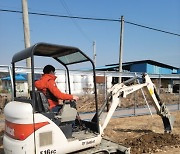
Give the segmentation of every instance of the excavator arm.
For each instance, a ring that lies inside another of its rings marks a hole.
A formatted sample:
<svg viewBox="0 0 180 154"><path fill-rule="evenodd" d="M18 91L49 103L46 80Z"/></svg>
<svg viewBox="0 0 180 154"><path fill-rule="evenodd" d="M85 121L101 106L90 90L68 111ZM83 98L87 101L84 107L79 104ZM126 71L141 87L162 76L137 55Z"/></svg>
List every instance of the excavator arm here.
<svg viewBox="0 0 180 154"><path fill-rule="evenodd" d="M158 94L157 93L155 85L152 82L148 74L143 74L142 77L142 83L135 84L131 84L139 77L135 77L126 81L122 83L118 83L116 84L108 90L108 95L107 100L102 107L99 112L99 116L101 116L101 114L110 98L111 100L111 106L106 116L101 124L102 124L102 129L104 130L109 122L114 112L119 104L119 98L122 97L126 97L127 95L132 93L144 87L146 87L147 90L152 99L153 105L154 106L156 110L158 115L161 116L164 126L164 131L168 133L169 133L172 131L174 122L174 118L170 113L167 108L165 104L161 102L161 101Z"/></svg>
<svg viewBox="0 0 180 154"><path fill-rule="evenodd" d="M167 134L168 133L172 132L173 128L174 120L174 116L172 116L168 110L167 106L163 103L162 103L158 94L155 86L152 82L150 78L147 74L144 74L143 77L145 83L148 83L146 87L153 101L153 104L156 110L158 115L161 116L164 126L164 130Z"/></svg>

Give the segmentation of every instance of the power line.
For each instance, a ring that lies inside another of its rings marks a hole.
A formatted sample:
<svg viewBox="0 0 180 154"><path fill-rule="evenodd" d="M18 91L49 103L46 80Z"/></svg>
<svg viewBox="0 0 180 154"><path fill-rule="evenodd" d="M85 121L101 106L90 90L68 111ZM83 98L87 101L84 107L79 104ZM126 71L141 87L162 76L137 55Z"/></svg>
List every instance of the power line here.
<svg viewBox="0 0 180 154"><path fill-rule="evenodd" d="M79 25L77 22L77 20L72 19L72 21L76 27L85 38L90 42L92 42L90 38L83 30ZM60 0L61 3L65 9L69 16L73 16L68 7L68 6L64 0Z"/></svg>
<svg viewBox="0 0 180 154"><path fill-rule="evenodd" d="M67 18L78 19L89 20L102 21L117 22L121 22L121 20L120 19L116 19L100 18L84 17L75 16L59 15L54 14L38 13L34 12L30 12L28 13L32 15L47 16L54 17ZM166 31L165 30L161 30L159 29L146 26L134 23L128 21L124 21L125 23L140 27L156 31L172 35L179 36L180 36L180 34L175 33ZM0 9L0 11L5 12L20 13L22 13L22 11L12 10Z"/></svg>
<svg viewBox="0 0 180 154"><path fill-rule="evenodd" d="M120 20L118 19L112 19L102 18L98 18L84 17L73 16L61 15L50 14L42 13L29 12L29 14L35 15L46 16L56 17L69 18L81 19L88 20L92 20L107 21L113 21L120 22ZM23 11L11 10L0 9L0 11L5 12L19 13L23 13L21 12Z"/></svg>
<svg viewBox="0 0 180 154"><path fill-rule="evenodd" d="M173 35L180 36L180 34L178 34L166 31L154 28L142 25L130 22L126 21L124 22L130 24L141 27L152 30L161 32Z"/></svg>

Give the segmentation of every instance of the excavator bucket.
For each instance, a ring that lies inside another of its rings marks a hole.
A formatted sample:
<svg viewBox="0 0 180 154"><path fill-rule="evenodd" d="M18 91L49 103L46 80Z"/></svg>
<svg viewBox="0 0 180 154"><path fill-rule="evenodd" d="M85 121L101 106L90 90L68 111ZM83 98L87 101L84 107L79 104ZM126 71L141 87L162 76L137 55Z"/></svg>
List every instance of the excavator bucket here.
<svg viewBox="0 0 180 154"><path fill-rule="evenodd" d="M164 127L164 132L167 133L171 133L172 132L175 119L176 118L172 115L170 113L168 110L167 106L163 103L164 104L161 104L160 112L158 113L162 118L163 123Z"/></svg>
<svg viewBox="0 0 180 154"><path fill-rule="evenodd" d="M171 133L173 129L174 121L175 120L174 116L170 115L166 116L162 116L162 117L164 128L165 133Z"/></svg>

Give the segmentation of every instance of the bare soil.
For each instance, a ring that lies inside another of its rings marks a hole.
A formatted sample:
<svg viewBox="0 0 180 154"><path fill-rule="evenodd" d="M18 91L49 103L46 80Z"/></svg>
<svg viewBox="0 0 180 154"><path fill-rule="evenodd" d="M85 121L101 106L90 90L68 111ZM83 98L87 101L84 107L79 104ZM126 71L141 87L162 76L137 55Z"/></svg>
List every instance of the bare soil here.
<svg viewBox="0 0 180 154"><path fill-rule="evenodd" d="M151 116L151 115L140 116L134 117L128 117L122 118L112 119L105 130L104 137L127 147L131 147L131 154L153 153L158 154L180 154L180 111L172 112L175 117L174 128L172 134L164 134L164 130L162 121L160 116L156 115ZM80 100L77 105L78 111L81 112L87 111L89 112L94 111L95 107L93 97L87 96L82 96ZM128 108L134 105L134 102L136 102L136 106L141 106L145 105L144 100L138 93L135 95L129 95L126 99L122 99L121 106ZM173 104L179 102L179 95L169 94L165 94L161 97L164 103L165 100L167 104ZM2 144L3 138L4 124L0 122L0 154L4 154ZM103 95L99 95L98 99L101 105L104 100ZM0 119L3 119L3 115L1 114ZM148 97L148 103L150 100Z"/></svg>
<svg viewBox="0 0 180 154"><path fill-rule="evenodd" d="M174 128L172 133L170 134L164 134L164 131L162 122L161 118L157 115L153 115L153 118L149 115L133 117L129 117L113 119L112 118L105 131L104 137L117 143L123 145L127 147L131 147L131 154L138 154L149 153L154 154L152 153L159 154L179 154L180 152L180 111L175 111L177 112L172 112L172 115L174 115L176 119L174 124ZM4 129L3 125L1 125L0 130L1 128L0 135L0 154L4 154L2 145ZM3 118L2 116L1 119Z"/></svg>
<svg viewBox="0 0 180 154"><path fill-rule="evenodd" d="M131 148L131 153L134 154L150 153L163 154L165 153L170 154L180 154L180 111L170 113L175 116L174 128L171 134L164 133L163 123L161 117L157 115L148 115L133 117L128 117L122 118L112 119L105 130L104 134L105 138L107 138L115 142L125 146ZM142 95L141 91L137 91L136 93L128 95L128 97L121 99L121 108L129 108L135 105L136 107L147 106ZM95 106L94 104L93 97L83 96L80 100L77 105L78 111L85 112L90 112L94 111ZM162 102L166 104L178 104L180 96L176 94L165 93L161 92L160 97ZM104 100L103 95L98 95L99 108ZM152 100L144 90L147 101L152 106Z"/></svg>
<svg viewBox="0 0 180 154"><path fill-rule="evenodd" d="M125 98L121 98L121 105L118 107L123 108L128 108L136 106L136 107L140 107L145 106L147 107L147 105L141 91L139 90L135 92L131 94L130 94ZM79 112L91 112L95 111L95 103L94 96L92 95L82 95L84 96L80 96L80 100L78 101L77 106ZM161 100L162 103L169 104L176 104L180 101L180 97L179 94L169 93L161 92L159 96ZM105 97L103 94L99 94L97 100L98 98L98 107L100 108L103 102L104 103L105 101ZM151 98L146 91L145 89L144 92L147 101L149 105L152 105L153 103Z"/></svg>
<svg viewBox="0 0 180 154"><path fill-rule="evenodd" d="M174 123L174 128L172 133L170 134L164 133L164 130L161 118L157 115L153 115L153 117L150 116L150 115L134 117L130 117L122 118L112 119L105 130L105 137L115 142L128 147L131 147L131 153L133 154L152 153L161 154L165 153L170 154L179 154L180 152L180 111L176 111L171 114L174 115L176 119Z"/></svg>

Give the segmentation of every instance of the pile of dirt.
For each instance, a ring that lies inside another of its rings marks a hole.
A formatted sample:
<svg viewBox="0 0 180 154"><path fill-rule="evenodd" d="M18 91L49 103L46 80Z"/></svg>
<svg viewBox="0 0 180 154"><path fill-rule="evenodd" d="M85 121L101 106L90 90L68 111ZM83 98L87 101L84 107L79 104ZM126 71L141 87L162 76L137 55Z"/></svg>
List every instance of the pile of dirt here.
<svg viewBox="0 0 180 154"><path fill-rule="evenodd" d="M164 133L164 130L162 121L161 117L157 115L153 115L153 118L149 115L140 116L134 117L128 117L113 119L110 120L110 122L105 130L105 137L112 141L125 146L131 148L131 154L153 153L162 154L166 153L171 154L179 154L180 152L180 111L170 113L175 117L174 126L171 134Z"/></svg>
<svg viewBox="0 0 180 154"><path fill-rule="evenodd" d="M121 98L120 100L120 104L119 108L130 108L135 106L138 107L147 107L147 105L141 91L139 90L135 92L131 94L130 94L125 98ZM95 102L94 95L87 95L89 94L80 96L80 98L77 103L77 108L79 112L94 112L95 110ZM163 92L163 93L160 94L160 98L162 103L169 104L176 104L179 102L179 98L180 96L178 94L168 93ZM98 108L100 108L105 101L105 97L103 94L99 94L97 100L98 98ZM152 99L144 89L144 93L146 97L146 99L149 105L153 105ZM111 104L111 101L109 101L109 104Z"/></svg>
<svg viewBox="0 0 180 154"><path fill-rule="evenodd" d="M171 134L163 134L151 132L152 133L148 133L137 138L129 139L131 138L126 139L123 144L124 145L128 147L131 147L131 153L134 154L151 153L159 152L160 151L167 146L172 148L176 148L180 147L180 137L179 135Z"/></svg>
<svg viewBox="0 0 180 154"><path fill-rule="evenodd" d="M135 92L131 94L130 94L125 98L121 98L120 100L120 104L119 108L130 108L135 106L138 107L142 107L147 106L147 105L143 96L141 90L139 90ZM79 96L80 99L78 100L77 105L78 112L94 112L96 108L94 94L86 94ZM162 103L169 104L177 104L179 101L179 95L177 94L161 92L160 96L161 100ZM5 104L11 100L11 95L8 93L0 94L0 95L0 113L4 108ZM98 108L100 108L105 101L105 95L103 94L98 94ZM147 93L145 89L144 92L146 98L149 105L152 105L152 100ZM109 104L111 104L111 101L109 101Z"/></svg>

